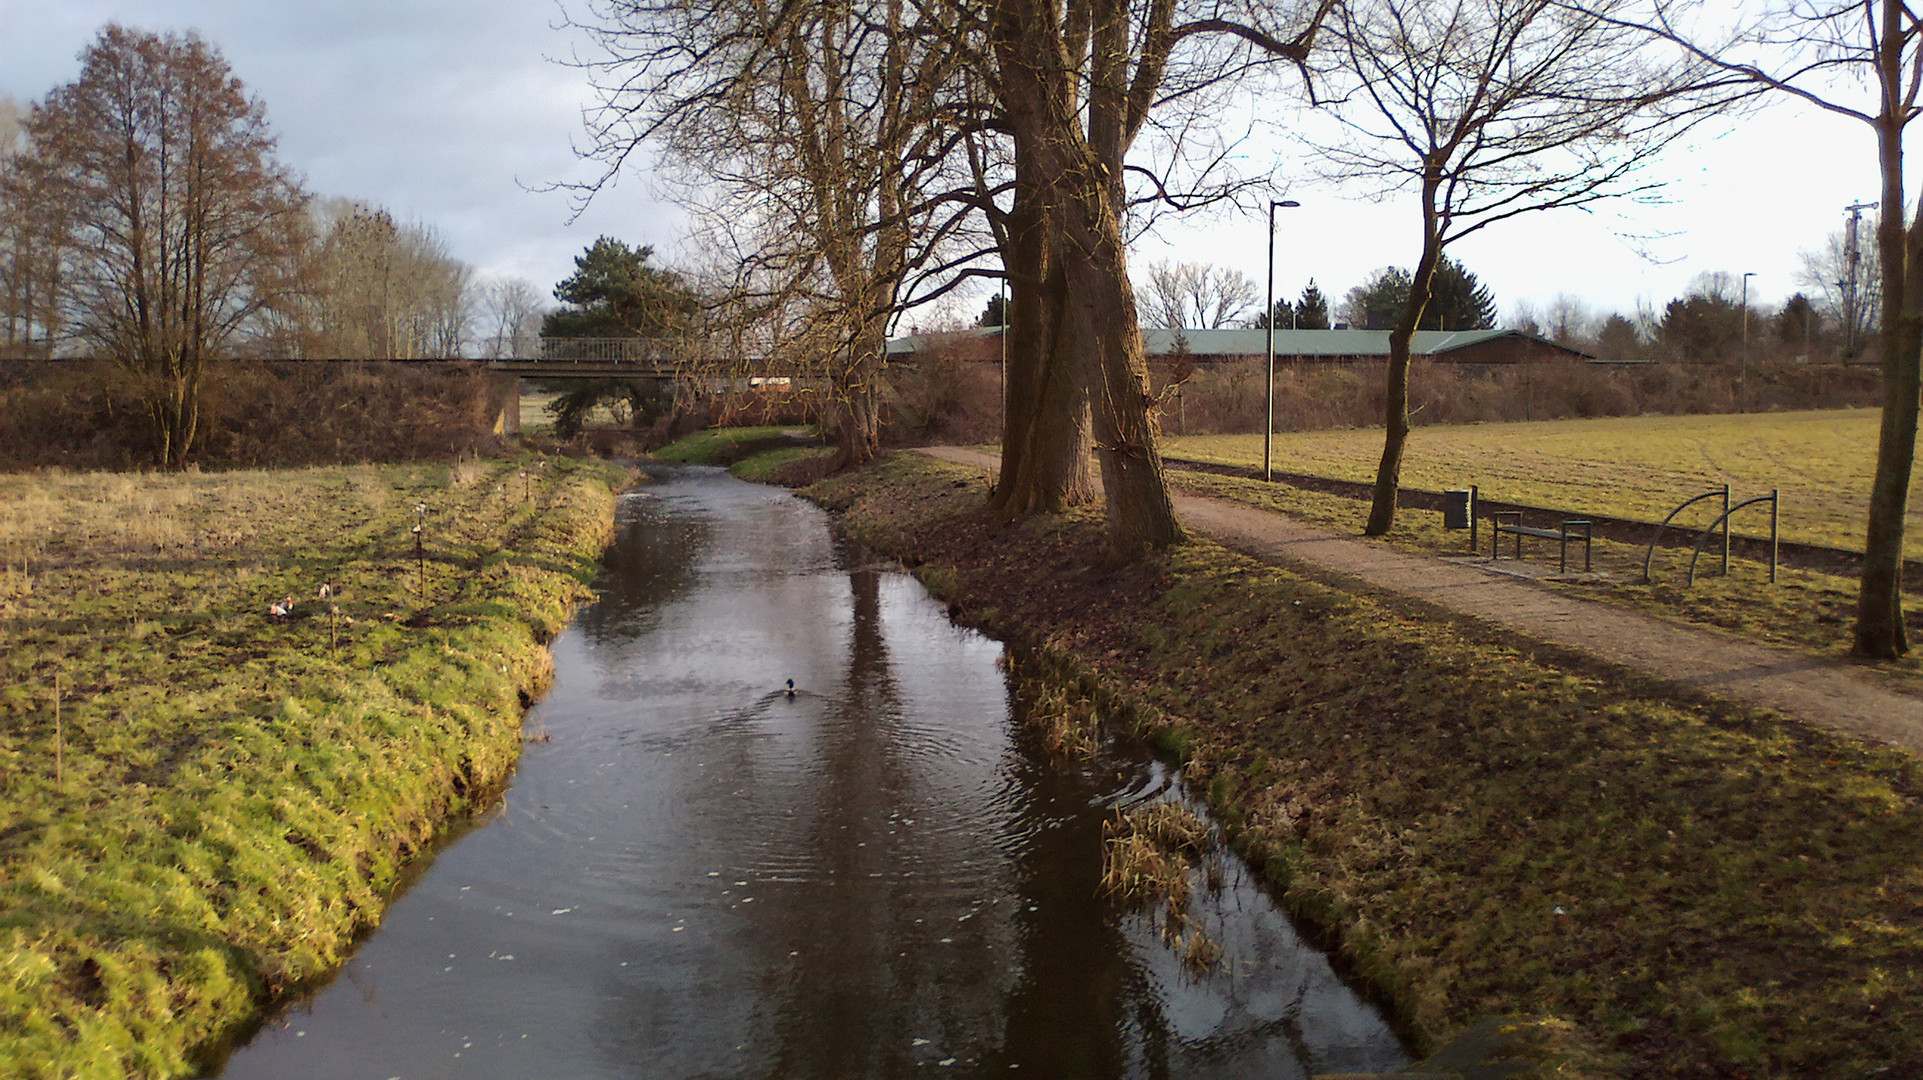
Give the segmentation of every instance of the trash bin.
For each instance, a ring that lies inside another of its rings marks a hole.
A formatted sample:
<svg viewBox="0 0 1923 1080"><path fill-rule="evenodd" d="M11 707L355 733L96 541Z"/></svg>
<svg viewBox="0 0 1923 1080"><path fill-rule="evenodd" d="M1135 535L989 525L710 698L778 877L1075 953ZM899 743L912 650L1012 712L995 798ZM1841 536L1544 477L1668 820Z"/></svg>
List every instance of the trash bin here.
<svg viewBox="0 0 1923 1080"><path fill-rule="evenodd" d="M1471 489L1449 489L1444 491L1444 528L1454 530L1470 528L1473 510Z"/></svg>

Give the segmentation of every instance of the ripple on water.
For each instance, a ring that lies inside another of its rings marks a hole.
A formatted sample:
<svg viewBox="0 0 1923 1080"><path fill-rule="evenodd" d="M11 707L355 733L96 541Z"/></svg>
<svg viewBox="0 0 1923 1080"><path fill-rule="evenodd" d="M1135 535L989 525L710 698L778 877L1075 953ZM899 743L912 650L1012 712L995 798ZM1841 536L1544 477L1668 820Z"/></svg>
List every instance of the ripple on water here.
<svg viewBox="0 0 1923 1080"><path fill-rule="evenodd" d="M1101 824L1119 808L1180 793L1172 772L1150 762L1097 770L1030 758L1009 739L1009 694L996 643L954 625L908 576L840 568L821 512L781 491L735 482L712 470L668 471L621 503L621 526L597 600L555 644L556 682L527 725L550 740L530 743L499 813L439 856L334 984L233 1057L228 1077L434 1076L492 1077L903 1076L925 1068L1045 1076L1303 1076L1312 1071L1395 1068L1404 1060L1386 1026L1300 941L1238 866L1215 892L1198 883L1194 919L1226 946L1225 966L1205 977L1186 972L1149 917L1118 912L1099 897Z"/></svg>

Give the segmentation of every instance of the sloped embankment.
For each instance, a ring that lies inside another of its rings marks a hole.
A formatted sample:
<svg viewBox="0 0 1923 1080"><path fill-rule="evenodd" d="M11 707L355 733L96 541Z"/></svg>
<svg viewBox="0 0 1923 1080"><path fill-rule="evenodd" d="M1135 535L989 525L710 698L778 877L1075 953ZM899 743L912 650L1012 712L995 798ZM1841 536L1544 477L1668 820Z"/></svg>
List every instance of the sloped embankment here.
<svg viewBox="0 0 1923 1080"><path fill-rule="evenodd" d="M0 477L6 571L0 585L0 1072L19 1077L182 1076L278 996L333 970L360 933L374 926L406 860L504 782L519 753L522 708L548 677L547 643L588 588L611 530L615 471L570 461L521 461L158 477L48 473Z"/></svg>
<svg viewBox="0 0 1923 1080"><path fill-rule="evenodd" d="M905 455L809 489L863 542L911 564L962 620L1065 659L1112 718L1187 758L1187 772L1293 912L1384 1000L1425 1053L1464 1033L1492 1047L1490 1018L1520 1018L1540 1076L1809 1077L1923 1072L1923 773L1916 761L1761 712L1728 707L1577 660L1477 624L1257 562L1203 540L1116 572L1098 571L1099 518L1083 514L1000 528L980 513L985 491L978 471Z"/></svg>

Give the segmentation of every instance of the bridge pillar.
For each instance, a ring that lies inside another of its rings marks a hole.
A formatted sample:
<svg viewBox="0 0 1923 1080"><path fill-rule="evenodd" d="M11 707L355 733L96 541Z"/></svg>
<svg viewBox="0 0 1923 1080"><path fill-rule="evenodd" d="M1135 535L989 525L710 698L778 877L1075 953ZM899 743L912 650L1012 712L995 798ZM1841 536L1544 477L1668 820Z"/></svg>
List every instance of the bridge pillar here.
<svg viewBox="0 0 1923 1080"><path fill-rule="evenodd" d="M497 374L495 390L501 401L500 412L494 424L494 431L497 435L518 437L522 431L522 425L520 407L521 381L519 376L511 374Z"/></svg>

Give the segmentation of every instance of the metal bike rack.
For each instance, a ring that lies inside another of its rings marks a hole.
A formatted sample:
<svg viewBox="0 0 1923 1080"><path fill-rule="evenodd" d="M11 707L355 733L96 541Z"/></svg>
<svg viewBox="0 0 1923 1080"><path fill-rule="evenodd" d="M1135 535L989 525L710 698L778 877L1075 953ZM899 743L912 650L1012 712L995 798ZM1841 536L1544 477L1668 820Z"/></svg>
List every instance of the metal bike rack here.
<svg viewBox="0 0 1923 1080"><path fill-rule="evenodd" d="M1708 537L1719 524L1724 526L1725 560L1725 575L1727 571L1728 518L1736 511L1755 504L1766 502L1771 504L1771 551L1769 581L1776 584L1778 563L1780 504L1778 489L1773 489L1769 495L1755 497L1736 504L1725 511L1722 516L1709 526L1699 539L1692 554L1687 582L1693 585L1697 560Z"/></svg>
<svg viewBox="0 0 1923 1080"><path fill-rule="evenodd" d="M1643 566L1642 584L1651 583L1650 570L1654 552L1664 531L1681 512L1698 502L1720 496L1723 501L1723 516L1719 520L1725 524L1722 565L1723 573L1728 574L1729 562L1729 542L1727 518L1732 509L1730 502L1730 486L1726 483L1719 489L1710 491L1687 500L1675 508L1657 527L1647 549Z"/></svg>

